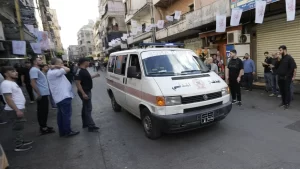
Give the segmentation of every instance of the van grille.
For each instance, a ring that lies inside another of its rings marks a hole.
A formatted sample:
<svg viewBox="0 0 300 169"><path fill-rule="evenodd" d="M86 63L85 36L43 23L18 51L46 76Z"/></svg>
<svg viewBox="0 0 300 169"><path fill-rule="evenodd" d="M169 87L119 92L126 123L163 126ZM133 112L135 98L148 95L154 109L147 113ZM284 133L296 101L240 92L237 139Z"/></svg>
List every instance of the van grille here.
<svg viewBox="0 0 300 169"><path fill-rule="evenodd" d="M215 99L222 97L222 93L220 92L214 92L216 93L212 93L204 95L200 95L188 97L183 97L182 100L182 104L187 104L199 102L210 100Z"/></svg>

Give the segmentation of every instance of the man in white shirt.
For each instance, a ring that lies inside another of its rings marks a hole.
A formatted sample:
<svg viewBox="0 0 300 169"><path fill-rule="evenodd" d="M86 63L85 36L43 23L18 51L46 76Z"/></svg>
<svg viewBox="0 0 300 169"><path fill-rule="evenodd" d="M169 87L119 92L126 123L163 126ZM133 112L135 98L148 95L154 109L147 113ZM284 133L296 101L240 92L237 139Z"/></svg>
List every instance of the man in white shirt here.
<svg viewBox="0 0 300 169"><path fill-rule="evenodd" d="M6 104L4 109L7 116L11 119L12 123L12 128L14 132L15 136L15 151L25 151L30 150L33 146L29 146L34 142L30 141L25 141L23 138L24 122L26 121L24 117L25 107L25 103L26 101L22 91L20 87L15 82L18 78L18 74L16 70L12 67L8 66L6 66L2 68L2 73L5 79L1 84L0 88Z"/></svg>
<svg viewBox="0 0 300 169"><path fill-rule="evenodd" d="M1 91L1 87L0 89L0 101L1 103L0 104L4 104L2 105L0 105L1 106L0 109L0 126L2 124L6 124L7 123L4 119L3 110L3 106L4 108L5 104ZM4 80L4 78L0 72L0 86L1 84Z"/></svg>
<svg viewBox="0 0 300 169"><path fill-rule="evenodd" d="M49 70L47 74L47 78L49 83L50 90L54 101L57 106L58 111L57 114L57 120L59 131L60 136L63 137L68 137L77 135L80 132L76 131L72 131L71 128L71 124L72 104L72 100L73 96L72 87L69 81L66 77L65 74L70 71L70 69L64 66L62 60L58 58L53 58L51 61L51 65Z"/></svg>

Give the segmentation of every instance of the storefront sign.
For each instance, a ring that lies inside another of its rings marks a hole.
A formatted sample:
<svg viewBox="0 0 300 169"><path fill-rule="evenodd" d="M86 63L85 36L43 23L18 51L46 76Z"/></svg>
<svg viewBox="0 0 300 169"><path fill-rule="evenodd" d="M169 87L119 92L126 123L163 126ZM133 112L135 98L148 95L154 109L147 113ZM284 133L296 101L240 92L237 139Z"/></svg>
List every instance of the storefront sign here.
<svg viewBox="0 0 300 169"><path fill-rule="evenodd" d="M243 11L245 11L250 10L255 8L255 0L231 0L231 8L238 8L236 7L243 9ZM265 0L267 3L268 4L279 1L280 0Z"/></svg>
<svg viewBox="0 0 300 169"><path fill-rule="evenodd" d="M186 15L187 24L187 28L190 29L204 25L215 21L216 19L216 14L225 15L225 13L227 17L229 17L231 13L230 9L230 5L228 0L217 0L211 4L203 7L193 12Z"/></svg>

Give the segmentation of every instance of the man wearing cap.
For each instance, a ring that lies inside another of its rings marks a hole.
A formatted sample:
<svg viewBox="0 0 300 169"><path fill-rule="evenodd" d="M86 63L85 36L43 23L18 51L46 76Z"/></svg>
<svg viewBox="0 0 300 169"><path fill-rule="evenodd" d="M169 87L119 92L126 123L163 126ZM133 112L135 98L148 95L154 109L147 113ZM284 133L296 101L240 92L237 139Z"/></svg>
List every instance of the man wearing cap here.
<svg viewBox="0 0 300 169"><path fill-rule="evenodd" d="M78 70L76 71L75 78L76 85L78 90L78 94L82 101L83 106L82 109L82 118L83 128L88 128L89 133L90 132L94 132L99 130L99 129L95 124L93 119L91 115L92 111L92 102L91 100L92 96L91 91L93 87L93 83L92 79L98 77L100 77L100 74L98 73L92 76L90 74L88 70L86 69L89 67L90 61L86 58L80 58L78 64Z"/></svg>

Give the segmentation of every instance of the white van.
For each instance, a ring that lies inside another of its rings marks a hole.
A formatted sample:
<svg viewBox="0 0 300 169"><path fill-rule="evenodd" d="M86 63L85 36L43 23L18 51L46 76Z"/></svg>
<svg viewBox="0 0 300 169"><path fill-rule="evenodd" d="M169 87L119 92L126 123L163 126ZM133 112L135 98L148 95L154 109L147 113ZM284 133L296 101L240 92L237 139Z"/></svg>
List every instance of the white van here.
<svg viewBox="0 0 300 169"><path fill-rule="evenodd" d="M107 67L107 88L111 101L113 110L117 112L123 108L142 120L143 127L147 137L151 139L155 139L160 137L162 132L166 133L170 133L194 129L209 125L224 119L228 115L232 108L231 98L228 86L216 73L210 71L193 51L187 49L173 48L148 48L146 49L138 49L115 52L110 55Z"/></svg>

